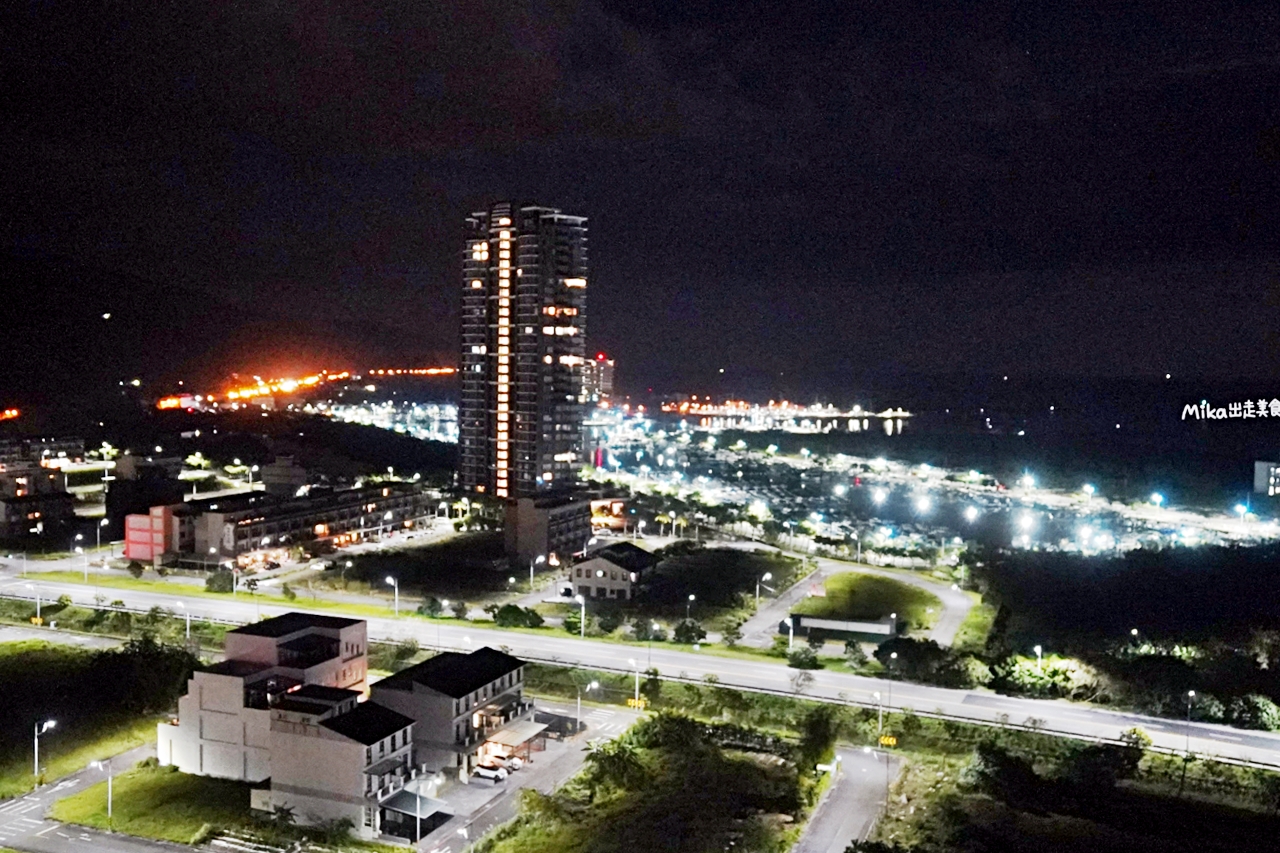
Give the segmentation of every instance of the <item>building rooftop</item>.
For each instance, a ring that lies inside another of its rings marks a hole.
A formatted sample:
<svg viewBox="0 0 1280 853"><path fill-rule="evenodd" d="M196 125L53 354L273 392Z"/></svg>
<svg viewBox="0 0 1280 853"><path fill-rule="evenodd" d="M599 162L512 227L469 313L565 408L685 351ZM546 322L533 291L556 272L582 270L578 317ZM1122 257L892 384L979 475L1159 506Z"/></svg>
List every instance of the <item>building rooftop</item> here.
<svg viewBox="0 0 1280 853"><path fill-rule="evenodd" d="M291 698L332 703L336 703L360 696L360 691L314 684L307 684L289 694Z"/></svg>
<svg viewBox="0 0 1280 853"><path fill-rule="evenodd" d="M522 667L525 661L492 648L484 647L469 654L445 652L376 683L375 688L406 690L411 689L411 684L416 683L453 698L461 698Z"/></svg>
<svg viewBox="0 0 1280 853"><path fill-rule="evenodd" d="M590 553L589 558L602 558L622 568L637 572L646 571L659 563L659 558L652 553L629 542L618 542Z"/></svg>
<svg viewBox="0 0 1280 853"><path fill-rule="evenodd" d="M202 671L209 673L243 678L257 674L272 668L267 664L240 660L230 659L218 662L206 667Z"/></svg>
<svg viewBox="0 0 1280 853"><path fill-rule="evenodd" d="M362 620L296 612L293 612L241 627L227 633L231 633L278 638L310 628L318 628L332 630L338 630L359 624Z"/></svg>
<svg viewBox="0 0 1280 853"><path fill-rule="evenodd" d="M321 725L350 739L366 745L372 745L413 724L413 719L371 701L357 706L354 710L336 717L321 721Z"/></svg>
<svg viewBox="0 0 1280 853"><path fill-rule="evenodd" d="M278 701L273 707L275 709L319 717L333 710L333 704L289 698L294 694L286 694L286 697Z"/></svg>

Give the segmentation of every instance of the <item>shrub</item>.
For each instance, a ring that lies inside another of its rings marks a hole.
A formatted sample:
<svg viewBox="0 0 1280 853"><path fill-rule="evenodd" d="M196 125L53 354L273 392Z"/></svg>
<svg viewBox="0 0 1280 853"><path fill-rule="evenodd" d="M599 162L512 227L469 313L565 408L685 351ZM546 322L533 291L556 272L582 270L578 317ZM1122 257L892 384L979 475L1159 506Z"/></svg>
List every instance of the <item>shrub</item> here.
<svg viewBox="0 0 1280 853"><path fill-rule="evenodd" d="M604 634L612 634L622 623L622 618L618 614L611 612L607 612L600 615L598 622L599 628Z"/></svg>
<svg viewBox="0 0 1280 853"><path fill-rule="evenodd" d="M466 619L469 607L465 601L458 600L452 603L451 608L450 608L455 618L460 619Z"/></svg>
<svg viewBox="0 0 1280 853"><path fill-rule="evenodd" d="M419 614L435 618L439 617L443 611L442 603L436 597L427 597L417 610Z"/></svg>
<svg viewBox="0 0 1280 853"><path fill-rule="evenodd" d="M135 560L127 564L127 570L132 577L139 578L143 575L145 568L142 563Z"/></svg>
<svg viewBox="0 0 1280 853"><path fill-rule="evenodd" d="M296 592L290 587L288 583L283 583L281 587L281 593L284 598L289 601L293 601L296 600L297 596Z"/></svg>
<svg viewBox="0 0 1280 853"><path fill-rule="evenodd" d="M1232 700L1229 711L1231 723L1237 727L1271 731L1280 730L1280 710L1272 700L1259 694L1250 694Z"/></svg>
<svg viewBox="0 0 1280 853"><path fill-rule="evenodd" d="M225 570L216 570L208 575L206 579L206 590L211 592L222 593L232 593L234 586L234 576L232 572Z"/></svg>
<svg viewBox="0 0 1280 853"><path fill-rule="evenodd" d="M733 648L743 637L741 629L742 622L735 620L726 627L722 634L722 639L726 646Z"/></svg>
<svg viewBox="0 0 1280 853"><path fill-rule="evenodd" d="M545 622L544 617L533 608L528 608L525 610L526 626L532 628L541 627Z"/></svg>
<svg viewBox="0 0 1280 853"><path fill-rule="evenodd" d="M673 637L677 643L688 644L693 644L698 643L706 638L706 632L699 623L694 620L686 619L677 624L673 631Z"/></svg>
<svg viewBox="0 0 1280 853"><path fill-rule="evenodd" d="M805 670L818 669L823 667L813 649L806 646L796 647L796 648L787 655L788 666L793 668Z"/></svg>
<svg viewBox="0 0 1280 853"><path fill-rule="evenodd" d="M532 609L525 609L513 604L507 604L497 609L493 614L495 623L500 627L539 627L544 621L541 615Z"/></svg>
<svg viewBox="0 0 1280 853"><path fill-rule="evenodd" d="M69 594L64 593L57 598L56 603L59 607L65 608L72 606L72 600Z"/></svg>
<svg viewBox="0 0 1280 853"><path fill-rule="evenodd" d="M863 666L868 662L868 658L860 642L855 639L847 639L844 645L845 657L851 667L855 668L859 668Z"/></svg>

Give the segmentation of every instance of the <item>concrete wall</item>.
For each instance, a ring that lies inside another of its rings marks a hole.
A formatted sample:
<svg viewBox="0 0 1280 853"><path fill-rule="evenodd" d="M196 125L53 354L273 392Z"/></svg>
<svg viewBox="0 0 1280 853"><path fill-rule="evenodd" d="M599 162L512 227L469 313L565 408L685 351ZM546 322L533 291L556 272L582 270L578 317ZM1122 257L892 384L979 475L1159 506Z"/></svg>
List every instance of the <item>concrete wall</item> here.
<svg viewBox="0 0 1280 853"><path fill-rule="evenodd" d="M241 677L197 672L189 682L187 695L179 699L179 724L160 723L157 732L157 753L161 764L177 766L182 772L254 782L268 778L271 774L269 713L264 710L243 707L244 683Z"/></svg>
<svg viewBox="0 0 1280 853"><path fill-rule="evenodd" d="M575 594L580 594L590 598L601 598L630 599L632 587L632 573L603 558L592 558L569 568L569 582Z"/></svg>

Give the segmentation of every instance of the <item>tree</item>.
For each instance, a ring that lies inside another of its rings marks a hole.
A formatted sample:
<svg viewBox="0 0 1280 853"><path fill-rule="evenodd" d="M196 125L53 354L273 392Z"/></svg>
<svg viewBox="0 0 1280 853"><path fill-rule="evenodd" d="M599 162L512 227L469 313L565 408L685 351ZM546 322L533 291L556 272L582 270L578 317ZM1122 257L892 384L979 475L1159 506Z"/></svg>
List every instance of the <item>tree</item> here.
<svg viewBox="0 0 1280 853"><path fill-rule="evenodd" d="M636 787L641 784L646 774L646 769L635 746L624 740L613 740L592 745L586 757L586 762L590 768L590 774L594 782L609 784L624 790Z"/></svg>
<svg viewBox="0 0 1280 853"><path fill-rule="evenodd" d="M284 598L289 601L293 601L296 600L297 596L296 592L290 587L288 583L283 583L281 586L281 593Z"/></svg>
<svg viewBox="0 0 1280 853"><path fill-rule="evenodd" d="M622 624L622 620L621 616L614 612L606 612L599 615L598 623L599 629L605 634L612 634Z"/></svg>
<svg viewBox="0 0 1280 853"><path fill-rule="evenodd" d="M500 608L497 603L490 603L483 608L483 612L496 621L496 615Z"/></svg>
<svg viewBox="0 0 1280 853"><path fill-rule="evenodd" d="M525 627L528 623L528 618L525 610L514 604L507 604L496 609L492 615L497 626L502 627Z"/></svg>
<svg viewBox="0 0 1280 853"><path fill-rule="evenodd" d="M443 606L440 600L434 597L427 597L418 609L418 613L434 618L438 618L441 614L443 610Z"/></svg>
<svg viewBox="0 0 1280 853"><path fill-rule="evenodd" d="M726 627L722 634L722 639L726 646L733 648L743 637L741 629L742 621L735 620Z"/></svg>
<svg viewBox="0 0 1280 853"><path fill-rule="evenodd" d="M545 622L544 617L533 608L528 608L525 610L526 626L532 628L541 627Z"/></svg>
<svg viewBox="0 0 1280 853"><path fill-rule="evenodd" d="M234 588L234 576L231 571L223 570L216 570L208 574L206 581L206 590L211 592L222 593L231 593Z"/></svg>
<svg viewBox="0 0 1280 853"><path fill-rule="evenodd" d="M141 578L146 568L139 561L133 560L127 566L127 570L132 577L137 578Z"/></svg>
<svg viewBox="0 0 1280 853"><path fill-rule="evenodd" d="M564 617L563 626L568 633L576 635L582 631L581 614L579 608L574 608Z"/></svg>
<svg viewBox="0 0 1280 853"><path fill-rule="evenodd" d="M641 684L640 693L647 699L649 706L657 705L661 695L662 689L662 684L659 671L655 668L650 667L644 671L646 678Z"/></svg>
<svg viewBox="0 0 1280 853"><path fill-rule="evenodd" d="M686 619L677 624L673 631L673 637L677 643L686 644L692 644L699 643L706 638L706 632L697 621L690 619Z"/></svg>
<svg viewBox="0 0 1280 853"><path fill-rule="evenodd" d="M260 584L256 578L250 578L243 583L244 588L251 594L256 594Z"/></svg>
<svg viewBox="0 0 1280 853"><path fill-rule="evenodd" d="M831 757L838 732L838 724L835 707L824 704L811 709L801 718L799 727L800 737L796 752L798 764L803 772L812 772L815 764L826 761Z"/></svg>
<svg viewBox="0 0 1280 853"><path fill-rule="evenodd" d="M806 646L794 648L787 656L788 666L794 668L804 670L821 669L822 665L813 649Z"/></svg>
<svg viewBox="0 0 1280 853"><path fill-rule="evenodd" d="M844 645L844 649L846 660L852 668L857 669L867 664L868 658L860 642L855 639L847 639Z"/></svg>
<svg viewBox="0 0 1280 853"><path fill-rule="evenodd" d="M935 681L939 671L949 663L950 657L947 651L943 649L933 640L918 640L902 637L895 637L881 643L875 651L874 656L888 671L889 677L899 677L919 681Z"/></svg>
<svg viewBox="0 0 1280 853"><path fill-rule="evenodd" d="M450 608L455 618L461 620L466 618L469 609L467 603L461 600L459 600L452 603Z"/></svg>
<svg viewBox="0 0 1280 853"><path fill-rule="evenodd" d="M800 670L791 677L790 681L794 692L798 694L805 692L813 683L815 679L811 672L807 670Z"/></svg>
<svg viewBox="0 0 1280 853"><path fill-rule="evenodd" d="M1231 700L1229 712L1231 723L1239 727L1269 731L1280 731L1280 709L1272 700L1259 694L1250 694Z"/></svg>

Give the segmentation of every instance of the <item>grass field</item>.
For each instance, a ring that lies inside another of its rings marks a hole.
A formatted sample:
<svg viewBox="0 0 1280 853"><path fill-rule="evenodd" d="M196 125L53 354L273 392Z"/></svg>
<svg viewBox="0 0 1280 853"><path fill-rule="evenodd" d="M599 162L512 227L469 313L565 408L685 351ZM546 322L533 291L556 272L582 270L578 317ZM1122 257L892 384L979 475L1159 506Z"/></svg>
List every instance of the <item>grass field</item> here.
<svg viewBox="0 0 1280 853"><path fill-rule="evenodd" d="M826 595L806 597L793 610L798 613L822 618L856 620L876 620L897 613L899 619L915 630L926 630L932 626L942 611L941 601L934 595L917 587L885 577L853 572L845 572L829 576L824 584Z"/></svg>
<svg viewBox="0 0 1280 853"><path fill-rule="evenodd" d="M957 633L952 647L958 654L980 654L984 649L997 611L996 607L982 602L979 598L962 623ZM976 593L968 593L976 597Z"/></svg>
<svg viewBox="0 0 1280 853"><path fill-rule="evenodd" d="M50 812L55 820L149 838L187 844L213 830L245 830L268 835L279 842L299 838L308 831L300 827L276 830L257 820L249 808L251 786L246 783L188 775L169 768L142 765L114 776L113 817L109 825L106 813L106 783L100 783L55 803ZM401 848L344 840L343 848L376 851L393 851Z"/></svg>
<svg viewBox="0 0 1280 853"><path fill-rule="evenodd" d="M0 644L0 684L4 685L4 695L0 697L0 799L20 795L34 788L31 731L32 720L57 719L58 725L41 739L41 762L45 779L55 779L84 768L89 762L114 755L155 740L157 717L131 714L119 708L97 706L92 702L76 699L76 687L99 660L92 651L36 641Z"/></svg>

